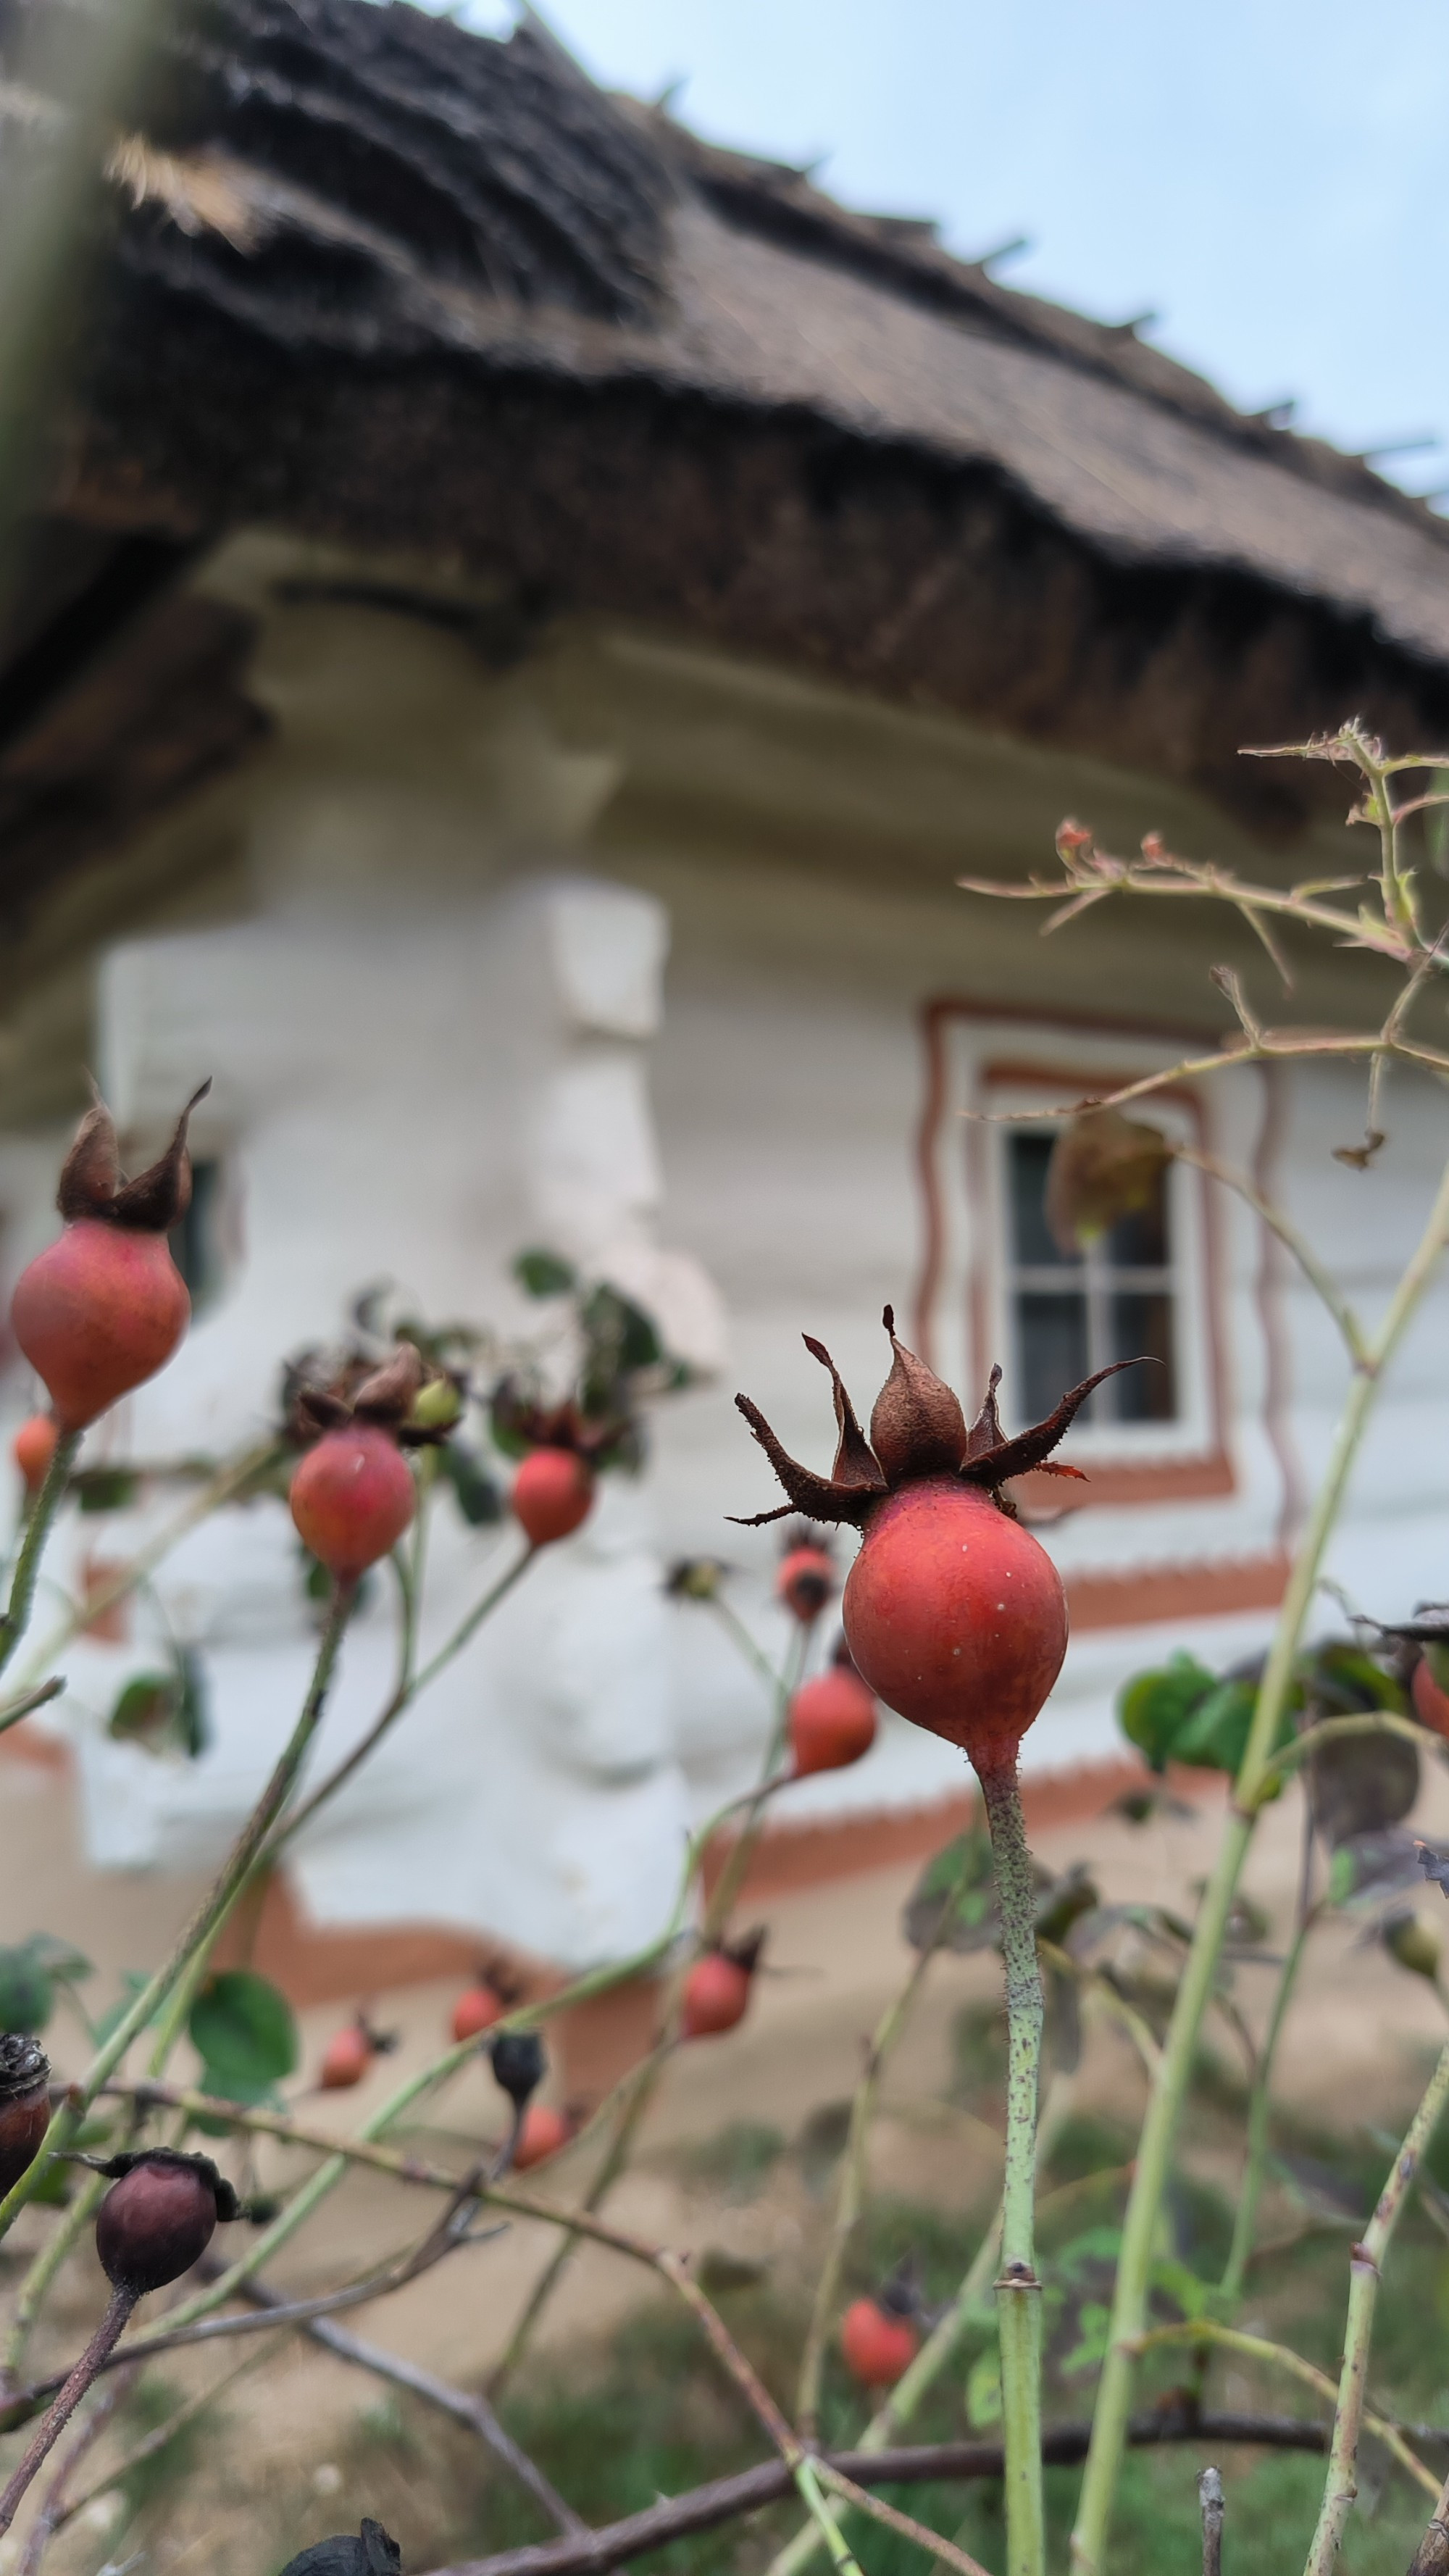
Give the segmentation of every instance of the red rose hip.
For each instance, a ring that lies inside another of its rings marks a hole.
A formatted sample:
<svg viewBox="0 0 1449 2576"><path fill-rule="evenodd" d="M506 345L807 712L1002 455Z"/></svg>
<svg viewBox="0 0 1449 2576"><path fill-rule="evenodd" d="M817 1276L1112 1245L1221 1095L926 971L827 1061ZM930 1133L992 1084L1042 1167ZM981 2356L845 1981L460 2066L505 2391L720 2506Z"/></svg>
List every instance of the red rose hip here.
<svg viewBox="0 0 1449 2576"><path fill-rule="evenodd" d="M754 1932L733 1944L709 1949L691 1965L685 1980L681 2005L680 2032L685 2040L721 2034L740 2023L749 2005L753 1978L764 1942L764 1932Z"/></svg>
<svg viewBox="0 0 1449 2576"><path fill-rule="evenodd" d="M572 1534L588 1516L594 1497L594 1478L586 1462L576 1452L554 1447L539 1447L521 1462L514 1478L510 1498L511 1509L531 1544L536 1547L558 1541Z"/></svg>
<svg viewBox="0 0 1449 2576"><path fill-rule="evenodd" d="M370 2034L361 2024L353 2023L336 2032L328 2042L321 2065L319 2081L322 2089L349 2089L362 2080L371 2065L376 2052Z"/></svg>
<svg viewBox="0 0 1449 2576"><path fill-rule="evenodd" d="M452 2035L455 2042L461 2043L480 2036L502 2017L505 2007L502 1996L486 1983L481 1981L463 1991L455 2003L451 2020Z"/></svg>
<svg viewBox="0 0 1449 2576"><path fill-rule="evenodd" d="M1064 1661L1068 1635L1065 1593L1057 1569L1038 1542L980 1489L943 1476L906 1485L879 1503L846 1584L841 1612L852 1656L869 1688L903 1717L963 1747L980 1772L1008 1765L1049 1694Z"/></svg>
<svg viewBox="0 0 1449 2576"><path fill-rule="evenodd" d="M341 1582L354 1580L391 1550L413 1520L416 1495L412 1476L393 1438L377 1425L358 1420L328 1432L301 1458L291 1481L290 1504L294 1522L306 1548Z"/></svg>
<svg viewBox="0 0 1449 2576"><path fill-rule="evenodd" d="M788 1721L793 1775L797 1778L855 1763L870 1749L877 1731L876 1698L850 1663L836 1665L805 1684L791 1698Z"/></svg>
<svg viewBox="0 0 1449 2576"><path fill-rule="evenodd" d="M530 2103L524 2115L513 2157L514 2169L523 2170L547 2160L568 2144L572 2134L572 2124L565 2113L550 2104Z"/></svg>
<svg viewBox="0 0 1449 2576"><path fill-rule="evenodd" d="M910 2317L892 2313L872 2298L860 2298L847 2309L841 2325L841 2346L846 2365L859 2385L871 2390L896 2385L919 2350L919 2332Z"/></svg>
<svg viewBox="0 0 1449 2576"><path fill-rule="evenodd" d="M15 1434L12 1444L12 1457L24 1483L27 1495L32 1498L38 1493L49 1470L59 1438L58 1425L52 1415L39 1413L30 1417Z"/></svg>
<svg viewBox="0 0 1449 2576"><path fill-rule="evenodd" d="M790 1549L781 1561L776 1578L776 1595L790 1614L804 1626L811 1626L838 1586L834 1560L827 1550L817 1545L807 1543Z"/></svg>

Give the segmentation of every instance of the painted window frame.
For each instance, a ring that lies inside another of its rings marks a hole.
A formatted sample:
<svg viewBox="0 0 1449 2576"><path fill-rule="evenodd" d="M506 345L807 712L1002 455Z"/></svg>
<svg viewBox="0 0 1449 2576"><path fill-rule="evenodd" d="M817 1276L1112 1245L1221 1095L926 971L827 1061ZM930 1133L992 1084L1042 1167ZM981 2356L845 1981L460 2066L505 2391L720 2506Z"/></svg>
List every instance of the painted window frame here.
<svg viewBox="0 0 1449 2576"><path fill-rule="evenodd" d="M968 1396L981 1388L995 1359L1010 1370L1012 1340L1005 1262L1005 1159L993 1110L1048 1111L1112 1091L1146 1072L1168 1068L1204 1034L1037 1008L1027 1010L947 997L930 1002L924 1013L928 1076L919 1155L925 1206L925 1248L915 1316L918 1347ZM1232 1496L1238 1487L1225 1437L1225 1384L1220 1243L1212 1193L1193 1166L1177 1163L1170 1176L1181 1285L1178 1323L1179 1419L1168 1423L1082 1425L1070 1434L1061 1454L1091 1471L1094 1502L1124 1505ZM1140 1111L1200 1150L1212 1150L1207 1101L1191 1086L1171 1086ZM1002 1388L1004 1417L1015 1427L1021 1418L1009 1381Z"/></svg>

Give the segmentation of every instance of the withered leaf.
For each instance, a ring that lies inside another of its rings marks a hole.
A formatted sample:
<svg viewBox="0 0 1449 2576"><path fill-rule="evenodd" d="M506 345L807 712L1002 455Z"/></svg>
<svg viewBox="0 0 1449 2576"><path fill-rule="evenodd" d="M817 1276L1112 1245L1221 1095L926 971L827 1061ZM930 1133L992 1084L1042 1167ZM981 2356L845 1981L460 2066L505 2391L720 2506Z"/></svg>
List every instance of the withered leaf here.
<svg viewBox="0 0 1449 2576"><path fill-rule="evenodd" d="M1164 1168L1172 1160L1173 1148L1161 1130L1152 1124L1130 1120L1114 1109L1096 1109L1082 1113L1059 1132L1048 1165L1044 1207L1048 1227L1059 1250L1070 1256L1100 1237L1122 1218L1151 1206Z"/></svg>

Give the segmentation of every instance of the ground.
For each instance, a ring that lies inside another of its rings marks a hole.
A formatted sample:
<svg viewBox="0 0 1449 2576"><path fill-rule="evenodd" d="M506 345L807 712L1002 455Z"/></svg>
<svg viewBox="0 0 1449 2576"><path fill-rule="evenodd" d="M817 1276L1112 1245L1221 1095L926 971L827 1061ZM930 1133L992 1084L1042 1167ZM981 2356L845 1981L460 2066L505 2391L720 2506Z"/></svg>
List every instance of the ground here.
<svg viewBox="0 0 1449 2576"><path fill-rule="evenodd" d="M610 2213L638 2232L751 2276L740 2332L789 2345L834 2193L830 2154L867 2034L910 1966L899 1918L915 1869L887 1869L769 1901L769 1963L741 2030L679 2053ZM298 2342L225 2394L226 2439L210 2443L194 2487L153 2507L143 2533L158 2568L204 2565L218 2576L270 2576L287 2550L355 2516L359 2474L421 2569L461 2519L479 2549L534 2534L501 2499L483 2518L438 2500L477 2481L469 2436L436 2433L369 2379ZM892 2063L870 2159L877 2218L862 2263L922 2242L943 2291L960 2267L994 2191L992 2016L1000 1963L991 1954L935 1961L911 2029ZM1352 2162L1383 2158L1371 2132L1400 2118L1444 2025L1439 1996L1337 1919L1321 1931L1282 2056L1281 2098L1304 2141L1333 2132ZM582 2423L559 2423L585 2383L606 2394L621 2366L674 2389L684 2371L658 2291L625 2261L591 2249L574 2263L515 2399L566 2487L576 2457L580 2495L598 2485ZM13 1762L2 1780L12 1823L0 1936L64 1929L109 1973L153 1960L185 1892L173 1882L96 1882L75 1869L66 1783ZM552 2236L526 2224L470 2251L390 2302L348 2319L362 2333L460 2383L476 2385L499 2354ZM1038 1855L1055 1869L1086 1860L1105 1898L1151 1897L1188 1912L1214 1850L1222 1791L1203 1782L1190 1815L1136 1828L1111 1811L1037 1834ZM1126 2041L1098 2027L1075 2082L1065 2173L1074 2191L1112 2190L1143 2099L1140 2069ZM415 2225L414 2205L378 2177L354 2176L272 2276L296 2292L354 2273ZM324 2126L350 2127L410 2064L423 2062L443 2040L454 1987L422 1986L372 1999L375 2020L402 2033L399 2053L357 2094L298 2097L299 2114ZM1211 2069L1184 2142L1187 2190L1229 2208L1242 2162L1230 2096L1242 2062L1231 2029L1218 2023ZM1250 1863L1248 1886L1272 1918L1267 1947L1281 1939L1297 1886L1301 1811L1295 1790L1266 1818ZM677 2484L759 2454L756 2439L723 2408L720 2424L669 2435L659 2482ZM499 2120L499 2095L482 2067L462 2077L417 2145L456 2155ZM93 2576L121 2523L109 2504L67 2532L47 2563L59 2576ZM71 2350L97 2298L89 2251L66 2274L47 2349ZM1264 2234L1293 2234L1313 2216L1314 2181L1307 2202L1275 2186L1264 2206ZM1304 2401L1221 2366L1213 2390L1219 2403ZM1332 2309L1348 2240L1327 2225L1313 2296ZM1421 1830L1449 1830L1449 1779L1437 1768L1416 1811ZM1249 2024L1261 2027L1272 1969L1240 1969L1236 1991ZM345 2012L332 2006L304 2019L309 2068ZM1330 2315L1296 2337L1332 2367L1337 2327ZM545 2188L567 2193L584 2169L581 2149L549 2169ZM304 2170L293 2151L264 2151L264 2180ZM201 2385L195 2359L165 2366L175 2393ZM1312 2463L1266 2462L1255 2480L1303 2478ZM43 2221L28 2214L12 2239L17 2255L38 2242ZM59 2023L52 2034L62 2068L81 2046ZM1419 1911L1437 1929L1441 1899L1426 1888ZM207 2358L208 2378L236 2366L236 2351ZM607 2480L592 2511L624 2510ZM1269 2299L1302 2307L1308 2280ZM1443 2250L1437 2252L1432 2323L1437 2336ZM935 2432L961 2428L957 2395ZM1054 2412L1082 2410L1068 2382ZM690 2566L719 2563L698 2543Z"/></svg>

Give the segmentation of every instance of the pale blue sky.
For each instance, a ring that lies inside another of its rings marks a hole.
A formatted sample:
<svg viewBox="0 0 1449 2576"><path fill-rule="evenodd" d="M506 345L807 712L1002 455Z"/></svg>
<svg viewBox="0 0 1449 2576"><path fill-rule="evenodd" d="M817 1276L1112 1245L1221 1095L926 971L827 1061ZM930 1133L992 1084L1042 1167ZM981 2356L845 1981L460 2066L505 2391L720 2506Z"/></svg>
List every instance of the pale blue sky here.
<svg viewBox="0 0 1449 2576"><path fill-rule="evenodd" d="M1298 422L1354 450L1428 430L1449 441L1449 0L1146 0L890 0L544 0L544 15L596 78L649 96L682 79L676 112L703 134L797 163L823 156L820 184L860 208L938 216L950 246L971 253L1026 232L1037 247L1000 274L1109 320L1157 310L1154 338L1252 408L1296 394ZM1414 490L1449 484L1449 446L1387 466ZM497 0L474 0L480 22L498 17Z"/></svg>

